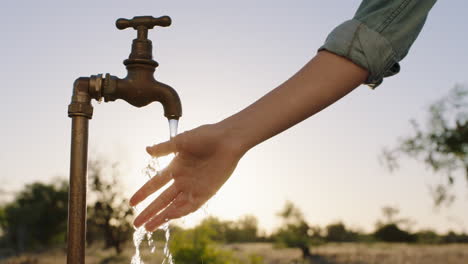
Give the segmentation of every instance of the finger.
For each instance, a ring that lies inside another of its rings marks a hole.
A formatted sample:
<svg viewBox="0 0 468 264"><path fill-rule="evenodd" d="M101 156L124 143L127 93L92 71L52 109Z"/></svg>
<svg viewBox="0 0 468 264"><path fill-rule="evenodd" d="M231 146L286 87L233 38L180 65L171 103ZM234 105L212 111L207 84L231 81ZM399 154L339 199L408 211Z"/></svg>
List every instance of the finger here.
<svg viewBox="0 0 468 264"><path fill-rule="evenodd" d="M168 154L176 152L176 145L173 139L162 143L147 147L146 150L148 153L149 154L154 157L159 157L168 155Z"/></svg>
<svg viewBox="0 0 468 264"><path fill-rule="evenodd" d="M173 201L179 192L174 185L171 185L170 187L163 192L141 213L138 216L134 221L134 226L138 228L140 226L146 222L153 216L166 207Z"/></svg>
<svg viewBox="0 0 468 264"><path fill-rule="evenodd" d="M169 170L169 168L164 169L159 175L153 177L142 186L131 198L129 202L131 206L135 206L145 199L150 195L168 183L172 178L172 170Z"/></svg>
<svg viewBox="0 0 468 264"><path fill-rule="evenodd" d="M160 226L170 220L175 219L182 217L191 213L197 209L194 203L188 200L185 193L179 193L178 197L163 211L159 214L154 217L144 225L146 230L152 232Z"/></svg>

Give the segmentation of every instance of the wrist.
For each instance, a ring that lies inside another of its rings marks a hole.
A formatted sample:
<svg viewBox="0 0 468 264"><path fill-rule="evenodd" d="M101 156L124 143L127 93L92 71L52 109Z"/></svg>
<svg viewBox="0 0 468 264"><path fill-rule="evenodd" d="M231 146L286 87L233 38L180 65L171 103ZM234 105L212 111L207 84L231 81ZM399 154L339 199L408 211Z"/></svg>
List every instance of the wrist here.
<svg viewBox="0 0 468 264"><path fill-rule="evenodd" d="M239 156L243 156L252 146L250 146L247 135L245 135L245 130L240 127L236 125L232 119L228 118L213 125L219 133L220 139L228 150L239 155Z"/></svg>

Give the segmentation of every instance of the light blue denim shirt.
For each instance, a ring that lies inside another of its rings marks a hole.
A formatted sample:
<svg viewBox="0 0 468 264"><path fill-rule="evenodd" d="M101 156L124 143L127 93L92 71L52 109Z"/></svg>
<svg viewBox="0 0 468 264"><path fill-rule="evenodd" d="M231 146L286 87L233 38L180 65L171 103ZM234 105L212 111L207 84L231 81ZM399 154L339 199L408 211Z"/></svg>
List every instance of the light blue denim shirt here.
<svg viewBox="0 0 468 264"><path fill-rule="evenodd" d="M426 20L429 11L437 0L363 0L356 13L354 18L343 23L334 29L328 36L324 44L319 50L326 50L349 59L369 71L369 76L365 83L374 88L382 83L383 78L397 74L400 70L399 62L405 57L421 30Z"/></svg>

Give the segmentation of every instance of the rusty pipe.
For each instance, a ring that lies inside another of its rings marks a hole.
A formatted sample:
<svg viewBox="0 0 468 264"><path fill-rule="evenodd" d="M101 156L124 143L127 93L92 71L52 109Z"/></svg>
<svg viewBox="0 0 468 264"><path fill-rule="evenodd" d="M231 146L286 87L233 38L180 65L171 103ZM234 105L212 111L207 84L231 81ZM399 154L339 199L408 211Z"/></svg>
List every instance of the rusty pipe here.
<svg viewBox="0 0 468 264"><path fill-rule="evenodd" d="M88 141L88 123L92 116L93 109L91 103L91 98L88 92L89 84L89 78L80 78L75 81L73 90L72 101L68 109L68 115L72 118L71 141L70 172L70 180L68 209L67 252L67 264L80 264L84 263L85 249L86 223L86 201L87 179L87 163Z"/></svg>

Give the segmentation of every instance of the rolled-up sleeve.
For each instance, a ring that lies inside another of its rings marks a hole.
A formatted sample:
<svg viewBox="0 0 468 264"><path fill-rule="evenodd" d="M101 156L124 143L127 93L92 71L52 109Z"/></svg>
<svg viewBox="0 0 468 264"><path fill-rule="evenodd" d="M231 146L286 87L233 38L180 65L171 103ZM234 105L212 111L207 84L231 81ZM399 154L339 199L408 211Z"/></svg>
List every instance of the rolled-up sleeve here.
<svg viewBox="0 0 468 264"><path fill-rule="evenodd" d="M346 21L334 29L328 36L324 44L319 50L326 50L341 56L345 57L369 71L369 76L365 83L373 89L382 83L383 78L397 74L400 70L399 62L405 57L421 30L425 22L429 11L437 0L364 0L359 7L353 19Z"/></svg>

